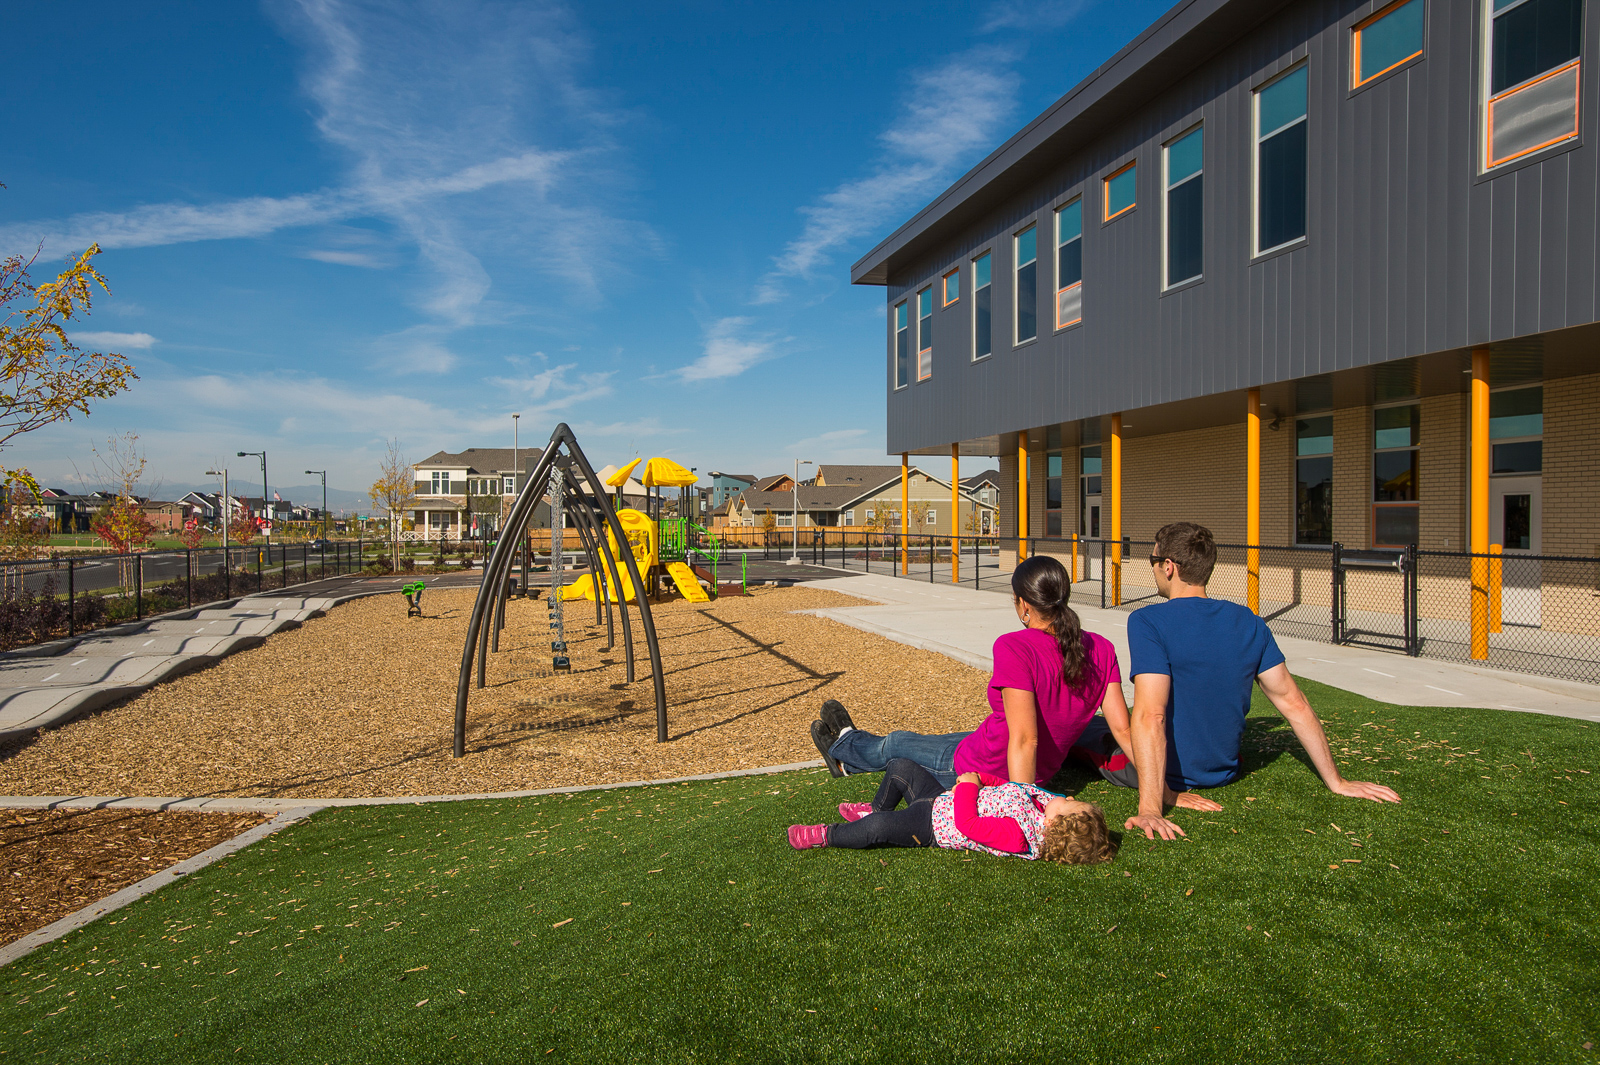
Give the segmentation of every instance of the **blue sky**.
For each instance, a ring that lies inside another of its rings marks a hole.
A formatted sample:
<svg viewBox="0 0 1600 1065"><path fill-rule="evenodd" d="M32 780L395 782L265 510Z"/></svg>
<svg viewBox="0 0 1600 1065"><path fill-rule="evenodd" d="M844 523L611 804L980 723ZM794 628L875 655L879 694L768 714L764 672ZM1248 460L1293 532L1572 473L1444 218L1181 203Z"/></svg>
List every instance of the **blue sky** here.
<svg viewBox="0 0 1600 1065"><path fill-rule="evenodd" d="M514 409L528 445L565 419L597 463L663 453L703 471L778 472L798 457L826 462L884 462L883 289L848 284L849 264L1161 14L1168 0L1060 0L860 5L429 3L270 0L266 4L90 3L21 6L7 14L11 51L0 175L0 254L45 246L35 281L93 240L112 288L76 336L81 345L129 354L142 380L89 416L20 438L0 462L31 467L48 484L95 483L90 445L134 430L164 484L201 484L214 462L255 477L236 450L268 450L274 486L306 484L299 470L328 468L330 486L364 492L391 437L413 461L440 449L510 445Z"/></svg>

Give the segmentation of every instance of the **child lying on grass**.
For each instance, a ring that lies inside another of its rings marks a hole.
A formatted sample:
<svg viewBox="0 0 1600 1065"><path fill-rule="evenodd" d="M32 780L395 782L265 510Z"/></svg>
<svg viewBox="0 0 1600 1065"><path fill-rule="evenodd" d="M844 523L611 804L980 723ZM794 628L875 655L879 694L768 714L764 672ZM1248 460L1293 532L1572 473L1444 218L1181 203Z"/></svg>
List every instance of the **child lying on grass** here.
<svg viewBox="0 0 1600 1065"><path fill-rule="evenodd" d="M846 824L790 826L788 840L797 849L824 847L935 846L1075 864L1091 864L1113 860L1118 849L1109 838L1103 811L1096 805L1049 793L1031 784L1010 782L974 772L960 774L955 788L946 791L930 771L907 758L890 760L872 803L840 803L839 810Z"/></svg>

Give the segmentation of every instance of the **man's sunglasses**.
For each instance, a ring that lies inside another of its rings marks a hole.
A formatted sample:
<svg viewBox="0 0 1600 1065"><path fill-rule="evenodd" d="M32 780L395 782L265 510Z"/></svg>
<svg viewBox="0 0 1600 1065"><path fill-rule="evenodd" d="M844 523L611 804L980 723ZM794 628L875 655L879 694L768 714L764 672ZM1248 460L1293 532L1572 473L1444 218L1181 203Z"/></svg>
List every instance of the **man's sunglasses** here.
<svg viewBox="0 0 1600 1065"><path fill-rule="evenodd" d="M1159 556L1153 555L1149 557L1150 564L1153 566L1158 566L1163 562L1169 560L1164 556Z"/></svg>

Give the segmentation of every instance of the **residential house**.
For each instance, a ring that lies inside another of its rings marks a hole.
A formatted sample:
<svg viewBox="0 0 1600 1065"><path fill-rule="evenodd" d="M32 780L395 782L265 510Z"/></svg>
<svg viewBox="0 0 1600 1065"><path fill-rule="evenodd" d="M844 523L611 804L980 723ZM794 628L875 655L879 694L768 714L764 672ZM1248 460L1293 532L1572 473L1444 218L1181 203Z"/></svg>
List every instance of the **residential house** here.
<svg viewBox="0 0 1600 1065"><path fill-rule="evenodd" d="M414 527L405 538L424 539L489 538L499 526L523 479L540 460L541 449L532 448L516 450L508 448L469 448L460 453L438 452L415 464L416 498L410 517ZM548 504L540 502L529 527L549 528Z"/></svg>
<svg viewBox="0 0 1600 1065"><path fill-rule="evenodd" d="M713 511L734 497L752 487L757 482L757 476L750 474L733 474L716 471L710 471L711 484L708 505Z"/></svg>
<svg viewBox="0 0 1600 1065"><path fill-rule="evenodd" d="M902 500L900 468L896 466L875 467L835 467L831 469L892 471L892 477L869 483L858 480L842 484L801 484L798 493L800 527L899 528ZM918 535L950 535L953 530L962 534L994 527L996 509L963 491L959 494L960 508L952 531L950 484L913 466L909 471L906 494L911 502L909 532ZM793 528L795 495L792 486L788 491L746 492L736 500L728 524L749 527L763 527L766 514L772 513L777 529ZM969 524L968 517L976 512L977 521ZM836 473L837 480L848 479Z"/></svg>

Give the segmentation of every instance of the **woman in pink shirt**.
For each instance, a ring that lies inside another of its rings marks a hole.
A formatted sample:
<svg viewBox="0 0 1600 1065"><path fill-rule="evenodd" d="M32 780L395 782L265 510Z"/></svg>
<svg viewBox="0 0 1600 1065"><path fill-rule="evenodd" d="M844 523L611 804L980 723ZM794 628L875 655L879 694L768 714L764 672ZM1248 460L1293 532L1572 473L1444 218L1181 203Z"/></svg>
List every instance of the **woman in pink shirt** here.
<svg viewBox="0 0 1600 1065"><path fill-rule="evenodd" d="M1129 721L1116 654L1108 639L1083 631L1078 617L1068 604L1071 587L1066 570L1054 557L1039 555L1019 563L1012 575L1015 611L1024 628L997 638L993 651L994 672L986 694L992 711L973 733L933 737L898 731L882 737L856 729L843 705L831 700L823 707L823 719L812 725L813 737L834 774L882 771L894 758L907 758L926 768L943 787L951 787L959 774L974 772L1003 780L1042 785L1053 777L1098 707L1119 744L1130 741Z"/></svg>

